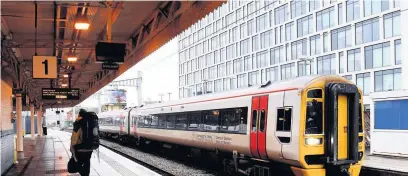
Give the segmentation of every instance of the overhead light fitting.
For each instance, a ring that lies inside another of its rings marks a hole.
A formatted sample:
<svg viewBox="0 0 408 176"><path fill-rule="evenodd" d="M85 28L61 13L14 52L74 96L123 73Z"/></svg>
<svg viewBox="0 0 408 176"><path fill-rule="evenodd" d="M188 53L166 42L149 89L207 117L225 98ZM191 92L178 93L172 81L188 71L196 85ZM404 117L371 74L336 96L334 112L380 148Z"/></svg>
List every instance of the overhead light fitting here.
<svg viewBox="0 0 408 176"><path fill-rule="evenodd" d="M68 84L64 83L60 86L65 87L67 87L67 85Z"/></svg>
<svg viewBox="0 0 408 176"><path fill-rule="evenodd" d="M90 25L87 17L85 16L82 16L78 17L75 21L75 29L80 30L88 30L88 29Z"/></svg>
<svg viewBox="0 0 408 176"><path fill-rule="evenodd" d="M68 78L70 76L68 74L64 74L63 76L64 78Z"/></svg>
<svg viewBox="0 0 408 176"><path fill-rule="evenodd" d="M77 57L75 54L71 53L69 53L68 56L67 60L69 61L67 62L76 62L78 58Z"/></svg>

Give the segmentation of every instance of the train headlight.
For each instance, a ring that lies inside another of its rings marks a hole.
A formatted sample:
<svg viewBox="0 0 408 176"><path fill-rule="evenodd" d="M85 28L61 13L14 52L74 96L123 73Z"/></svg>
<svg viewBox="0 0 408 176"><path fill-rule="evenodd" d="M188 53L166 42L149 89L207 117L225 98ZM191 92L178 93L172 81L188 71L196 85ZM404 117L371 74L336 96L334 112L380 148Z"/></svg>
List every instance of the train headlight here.
<svg viewBox="0 0 408 176"><path fill-rule="evenodd" d="M318 145L322 144L322 138L306 138L305 140L305 144L308 145Z"/></svg>

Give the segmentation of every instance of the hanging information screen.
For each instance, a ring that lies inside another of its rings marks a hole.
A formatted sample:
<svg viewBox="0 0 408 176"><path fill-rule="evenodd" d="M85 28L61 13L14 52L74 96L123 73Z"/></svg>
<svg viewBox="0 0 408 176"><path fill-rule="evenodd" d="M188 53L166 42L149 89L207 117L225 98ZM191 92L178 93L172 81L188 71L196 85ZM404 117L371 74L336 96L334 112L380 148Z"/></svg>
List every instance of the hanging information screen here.
<svg viewBox="0 0 408 176"><path fill-rule="evenodd" d="M79 100L79 89L60 88L43 88L42 91L42 99L45 100L58 100L56 99L65 100Z"/></svg>

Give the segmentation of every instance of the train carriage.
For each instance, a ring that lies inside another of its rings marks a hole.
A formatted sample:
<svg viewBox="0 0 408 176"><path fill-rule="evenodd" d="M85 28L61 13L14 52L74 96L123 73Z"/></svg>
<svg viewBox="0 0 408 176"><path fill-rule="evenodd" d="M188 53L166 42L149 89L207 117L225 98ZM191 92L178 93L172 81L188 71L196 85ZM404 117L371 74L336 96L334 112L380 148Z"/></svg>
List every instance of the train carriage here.
<svg viewBox="0 0 408 176"><path fill-rule="evenodd" d="M358 175L360 171L364 150L362 114L362 102L361 91L351 82L339 76L323 75L306 76L245 89L209 95L199 96L140 107L129 110L125 125L129 134L142 141L153 141L230 154L231 158L237 171L241 169L239 165L239 160L246 160L265 162L271 161L284 164L293 171L295 175Z"/></svg>

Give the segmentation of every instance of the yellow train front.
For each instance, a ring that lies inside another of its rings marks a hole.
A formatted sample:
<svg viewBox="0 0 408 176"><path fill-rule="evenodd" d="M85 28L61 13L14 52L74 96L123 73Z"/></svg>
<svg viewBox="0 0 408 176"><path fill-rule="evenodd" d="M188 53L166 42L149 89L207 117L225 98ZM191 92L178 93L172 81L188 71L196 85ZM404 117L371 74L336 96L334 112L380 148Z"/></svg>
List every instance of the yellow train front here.
<svg viewBox="0 0 408 176"><path fill-rule="evenodd" d="M301 92L301 113L300 124L306 124L300 126L299 137L299 160L301 167L292 166L291 168L294 174L298 176L304 175L313 176L328 176L345 175L358 176L361 170L364 153L364 129L361 92L355 84L337 76L326 76L319 79L309 82Z"/></svg>

